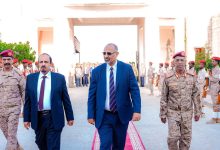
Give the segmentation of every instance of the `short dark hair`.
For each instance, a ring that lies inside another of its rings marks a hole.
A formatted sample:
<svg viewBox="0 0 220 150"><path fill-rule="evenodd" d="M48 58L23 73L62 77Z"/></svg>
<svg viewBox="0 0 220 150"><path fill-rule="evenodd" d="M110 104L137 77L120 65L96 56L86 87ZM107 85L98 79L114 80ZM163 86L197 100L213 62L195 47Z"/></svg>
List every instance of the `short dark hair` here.
<svg viewBox="0 0 220 150"><path fill-rule="evenodd" d="M39 55L38 60L39 62L39 58L43 55L47 55L49 57L50 63L51 65L52 61L52 57L47 53L43 53Z"/></svg>

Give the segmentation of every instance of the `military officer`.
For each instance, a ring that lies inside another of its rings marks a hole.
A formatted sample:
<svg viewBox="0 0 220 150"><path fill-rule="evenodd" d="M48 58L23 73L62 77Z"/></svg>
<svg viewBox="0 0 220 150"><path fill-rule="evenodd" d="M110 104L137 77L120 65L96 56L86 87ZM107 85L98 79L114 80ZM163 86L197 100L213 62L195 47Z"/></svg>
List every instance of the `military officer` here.
<svg viewBox="0 0 220 150"><path fill-rule="evenodd" d="M200 92L200 97L202 105L202 109L204 107L204 100L202 96L203 96L204 88L206 85L206 83L205 78L207 77L207 73L205 69L205 64L206 64L205 60L200 60L199 62L200 64L197 78L197 82L198 88ZM204 114L204 111L202 110L202 114Z"/></svg>
<svg viewBox="0 0 220 150"><path fill-rule="evenodd" d="M212 63L213 67L210 73L209 73L210 89L210 93L212 101L213 107L213 118L207 122L208 124L211 123L211 124L214 123L220 123L220 119L218 118L220 118L219 113L220 109L219 108L220 106L218 105L217 104L217 98L218 92L220 88L219 82L220 80L219 78L220 74L220 70L219 65L220 61L220 57L212 57Z"/></svg>
<svg viewBox="0 0 220 150"><path fill-rule="evenodd" d="M19 68L19 63L17 58L14 58L13 61L13 67L17 68L18 70Z"/></svg>
<svg viewBox="0 0 220 150"><path fill-rule="evenodd" d="M23 59L22 62L23 67L22 72L25 77L30 74L28 67L28 64L29 60L25 59Z"/></svg>
<svg viewBox="0 0 220 150"><path fill-rule="evenodd" d="M160 63L159 65L158 78L158 82L157 80L158 84L158 88L160 93L159 92L159 97L161 95L161 91L162 89L163 83L165 76L165 71L163 67L163 63Z"/></svg>
<svg viewBox="0 0 220 150"><path fill-rule="evenodd" d="M21 103L24 99L25 80L21 72L17 69L12 67L13 61L13 51L11 50L5 50L0 53L2 57L3 65L3 70L0 71L0 127L3 133L7 140L6 150L20 150L22 149L18 142L16 135L17 135L17 131L19 119L19 115L21 111Z"/></svg>
<svg viewBox="0 0 220 150"><path fill-rule="evenodd" d="M148 75L147 73L148 79L148 85L151 93L150 94L150 95L154 95L154 90L153 86L154 80L154 69L152 65L154 64L151 62L149 62Z"/></svg>
<svg viewBox="0 0 220 150"><path fill-rule="evenodd" d="M170 70L169 67L169 63L167 62L163 63L165 64L164 69L165 67L165 73L166 73Z"/></svg>
<svg viewBox="0 0 220 150"><path fill-rule="evenodd" d="M168 121L168 131L169 129L168 138L168 144L169 150L189 150L191 141L192 129L192 125L193 111L194 113L194 120L197 121L199 120L201 113L201 109L200 94L198 89L196 85L196 79L193 74L186 72L185 67L186 60L184 51L177 53L173 56L175 65L175 71L170 72L166 75L163 86L161 99L160 104L160 117L162 122L165 123Z"/></svg>
<svg viewBox="0 0 220 150"><path fill-rule="evenodd" d="M194 61L190 61L188 62L189 68L188 72L190 72L190 73L195 75L196 73L195 69L194 65L195 67L195 62Z"/></svg>

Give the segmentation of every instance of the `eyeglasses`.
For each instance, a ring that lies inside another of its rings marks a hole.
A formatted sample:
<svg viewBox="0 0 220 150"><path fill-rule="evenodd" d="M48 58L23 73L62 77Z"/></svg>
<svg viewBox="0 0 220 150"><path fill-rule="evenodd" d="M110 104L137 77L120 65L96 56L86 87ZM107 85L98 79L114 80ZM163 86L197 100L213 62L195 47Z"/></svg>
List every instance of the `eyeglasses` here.
<svg viewBox="0 0 220 150"><path fill-rule="evenodd" d="M105 55L107 54L109 56L115 53L116 52L102 52L104 56Z"/></svg>

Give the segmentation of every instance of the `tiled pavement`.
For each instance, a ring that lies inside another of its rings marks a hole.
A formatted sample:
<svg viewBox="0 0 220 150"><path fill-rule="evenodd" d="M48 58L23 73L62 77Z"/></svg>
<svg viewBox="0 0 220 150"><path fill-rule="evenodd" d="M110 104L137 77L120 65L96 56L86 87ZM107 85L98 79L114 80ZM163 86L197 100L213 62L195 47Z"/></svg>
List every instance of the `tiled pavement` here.
<svg viewBox="0 0 220 150"><path fill-rule="evenodd" d="M65 126L62 133L61 146L61 150L90 150L91 148L93 136L95 128L87 123L87 102L88 88L84 87L82 88L74 88L69 90L72 101L74 112L75 118L75 122L73 127ZM142 104L142 118L140 122L134 122L137 128L145 146L149 150L167 150L166 138L167 136L167 124L165 125L160 122L159 115L159 103L160 99L156 96L148 96L149 91L145 88L141 88ZM191 150L220 150L220 124L207 125L206 122L209 118L211 114L211 108L205 107L206 116L197 123L193 122L193 137L191 146ZM38 150L34 142L34 133L32 129L27 130L23 128L22 118L20 120L18 132L18 137L19 141L25 150ZM0 132L0 150L4 150L5 145L6 141L1 131ZM209 98L207 98L206 102L209 103Z"/></svg>

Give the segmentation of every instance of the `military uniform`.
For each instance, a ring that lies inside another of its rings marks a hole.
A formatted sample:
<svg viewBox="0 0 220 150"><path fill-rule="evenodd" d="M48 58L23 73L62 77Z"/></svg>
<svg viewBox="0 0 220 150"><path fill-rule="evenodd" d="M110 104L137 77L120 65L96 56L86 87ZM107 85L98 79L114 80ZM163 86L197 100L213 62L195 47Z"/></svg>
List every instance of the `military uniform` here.
<svg viewBox="0 0 220 150"><path fill-rule="evenodd" d="M193 67L189 69L188 72L194 75L196 74L195 68Z"/></svg>
<svg viewBox="0 0 220 150"><path fill-rule="evenodd" d="M215 119L220 118L220 116L218 116L218 114L220 111L220 106L216 104L217 102L217 98L218 92L220 88L219 81L220 81L219 77L220 73L220 69L218 65L212 69L212 74L213 75L209 76L210 84L210 93L212 101L213 106L213 110L215 114L213 115L216 115L212 118ZM217 119L216 122L218 121Z"/></svg>
<svg viewBox="0 0 220 150"><path fill-rule="evenodd" d="M17 130L19 119L19 115L21 111L21 100L24 100L24 96L25 82L24 78L21 73L19 73L15 68L10 72L8 72L0 71L0 127L7 140L7 144L6 149L12 150L16 150L19 146L18 143L16 135L17 135Z"/></svg>
<svg viewBox="0 0 220 150"><path fill-rule="evenodd" d="M204 105L204 101L202 96L203 94L204 88L206 84L205 78L207 77L207 73L204 67L202 70L201 68L198 72L197 81L197 86L200 92L200 96L201 102L203 107ZM205 61L201 61L200 63L204 63L205 66Z"/></svg>
<svg viewBox="0 0 220 150"><path fill-rule="evenodd" d="M160 117L163 118L167 118L168 120L169 133L168 138L168 146L170 150L176 150L189 149L191 140L192 127L193 107L194 105L194 111L195 115L200 115L201 113L201 109L200 96L198 88L196 86L196 80L193 74L187 73L183 76L179 76L173 72L171 72L166 76L163 87L161 100L160 105L161 105L160 110ZM177 143L179 140L179 149Z"/></svg>
<svg viewBox="0 0 220 150"><path fill-rule="evenodd" d="M148 72L147 77L148 75L148 85L152 95L153 94L154 94L153 84L154 80L153 82L154 78L154 68L151 66L149 66Z"/></svg>
<svg viewBox="0 0 220 150"><path fill-rule="evenodd" d="M11 69L13 70L7 72L3 70L0 71L0 128L2 131L7 140L6 150L17 150L22 149L18 143L17 136L16 138L19 119L19 115L21 111L21 103L24 99L25 84L25 80L21 73L18 69L14 68Z"/></svg>
<svg viewBox="0 0 220 150"><path fill-rule="evenodd" d="M158 85L158 88L161 95L161 92L163 84L165 77L165 73L163 68L160 68L158 73L160 77Z"/></svg>
<svg viewBox="0 0 220 150"><path fill-rule="evenodd" d="M168 122L168 131L169 129L168 138L168 144L169 150L188 150L190 146L191 141L192 129L192 123L193 111L195 116L200 116L201 114L201 109L200 94L198 89L196 85L196 79L193 74L187 72L182 76L174 72L170 72L166 75L163 86L161 99L160 104L160 118L167 118ZM179 146L178 144L179 141Z"/></svg>

